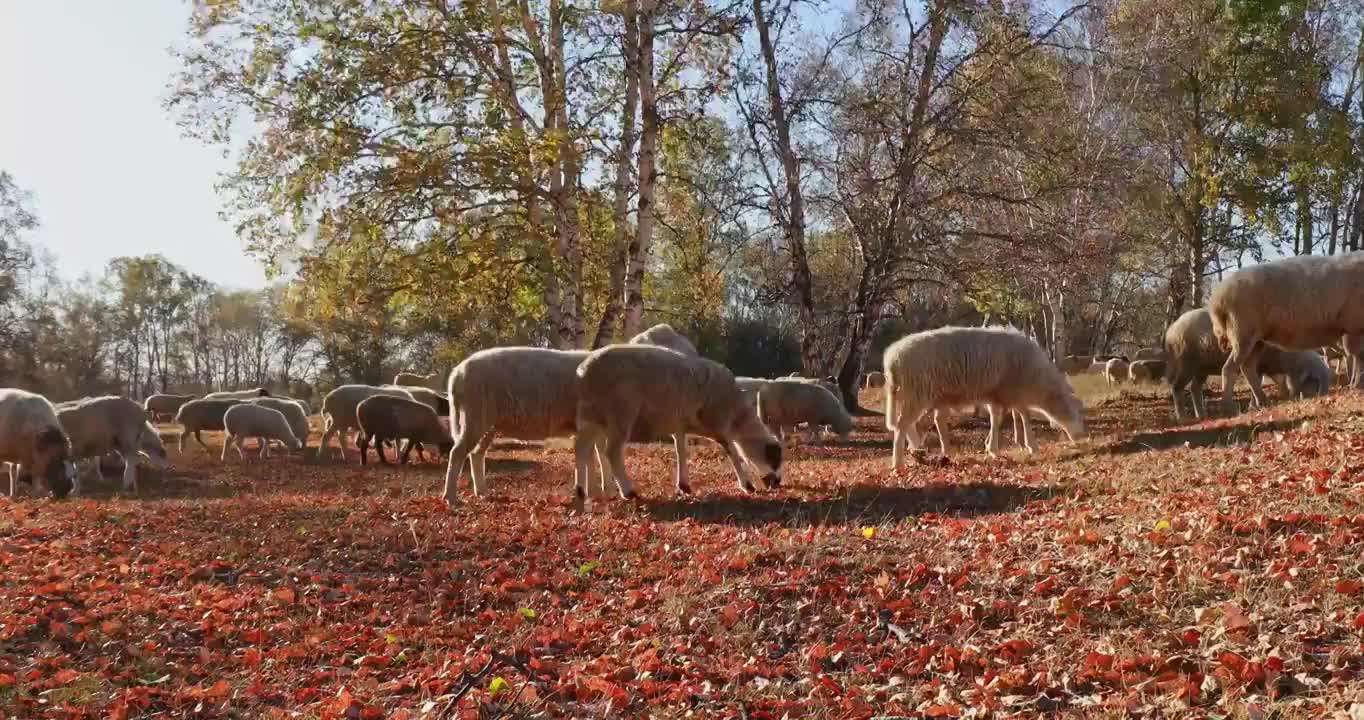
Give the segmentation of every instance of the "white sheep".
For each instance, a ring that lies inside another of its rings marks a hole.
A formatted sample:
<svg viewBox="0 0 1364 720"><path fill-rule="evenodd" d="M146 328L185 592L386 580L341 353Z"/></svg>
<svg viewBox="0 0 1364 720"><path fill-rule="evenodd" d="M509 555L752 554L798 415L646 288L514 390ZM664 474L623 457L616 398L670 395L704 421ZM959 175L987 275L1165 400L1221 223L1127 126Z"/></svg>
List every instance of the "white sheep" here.
<svg viewBox="0 0 1364 720"><path fill-rule="evenodd" d="M225 437L220 462L225 462L228 446L236 447L240 459L245 460L242 446L246 438L253 437L257 438L260 445L262 457L270 457L269 440L278 440L291 450L298 450L302 448L302 443L294 433L287 418L278 410L252 403L243 403L227 408L223 418Z"/></svg>
<svg viewBox="0 0 1364 720"><path fill-rule="evenodd" d="M1317 352L1309 350L1302 351L1283 351L1278 368L1282 373L1276 377L1276 382L1281 382L1286 398L1296 399L1326 395L1329 391L1333 376L1332 370L1324 357Z"/></svg>
<svg viewBox="0 0 1364 720"><path fill-rule="evenodd" d="M444 499L451 505L457 501L457 482L467 462L475 495L482 496L487 493L485 456L498 434L528 442L570 436L576 432L577 396L577 367L590 354L585 351L566 351L527 347L502 347L483 350L470 355L453 370L448 381L447 392L451 408L450 425L455 444L450 452L444 487Z"/></svg>
<svg viewBox="0 0 1364 720"><path fill-rule="evenodd" d="M695 434L710 438L724 446L741 488L749 493L755 488L743 466L746 461L762 472L764 484L773 489L781 483L782 447L757 417L756 412L745 400L730 371L713 361L647 345L612 345L594 352L577 368L578 384L575 495L578 506L586 499L586 482L593 450L604 446L607 461L622 497L635 497L633 486L624 468L624 445L644 427L648 434ZM686 465L686 444L679 444L677 462L681 467ZM678 491L689 494L691 488L683 484ZM686 478L685 470L679 467L677 477Z"/></svg>
<svg viewBox="0 0 1364 720"><path fill-rule="evenodd" d="M886 378L886 425L893 433L892 469L900 469L906 439L912 451L919 451L923 442L915 426L920 418L930 410L985 404L990 414L991 427L986 449L992 455L998 450L1000 418L1008 410L1036 410L1060 427L1073 441L1085 435L1081 404L1061 372L1035 342L1015 329L992 327L947 327L906 336L886 348L883 361ZM1024 422L1025 445L1032 442Z"/></svg>
<svg viewBox="0 0 1364 720"><path fill-rule="evenodd" d="M300 440L303 450L307 450L307 442L310 432L308 421L308 413L300 401L279 397L259 397L249 401L250 403L275 410L284 415L295 437Z"/></svg>
<svg viewBox="0 0 1364 720"><path fill-rule="evenodd" d="M411 370L404 370L395 375L392 385L406 387L420 387L439 392L443 390L444 378L441 373L433 373L424 375Z"/></svg>
<svg viewBox="0 0 1364 720"><path fill-rule="evenodd" d="M785 441L788 428L793 433L797 425L809 423L808 442L815 443L820 427L830 426L845 442L852 429L852 420L839 397L822 383L798 381L792 378L768 382L757 391L757 411L760 419L780 440Z"/></svg>
<svg viewBox="0 0 1364 720"><path fill-rule="evenodd" d="M175 417L175 422L182 426L182 431L178 437L177 446L179 452L183 452L184 439L191 434L206 451L211 451L203 440L200 433L205 430L216 431L224 430L223 417L228 409L244 401L237 399L213 399L204 398L188 402L181 406Z"/></svg>
<svg viewBox="0 0 1364 720"><path fill-rule="evenodd" d="M154 394L145 399L143 407L148 416L154 421L160 421L164 419L172 419L181 406L185 403L195 399L196 395Z"/></svg>
<svg viewBox="0 0 1364 720"><path fill-rule="evenodd" d="M260 387L234 391L219 391L206 394L203 399L216 400L225 400L234 399L243 401L258 397L267 397L271 395L267 388Z"/></svg>
<svg viewBox="0 0 1364 720"><path fill-rule="evenodd" d="M359 384L349 384L337 387L325 396L321 411L324 422L324 431L319 444L318 451L319 458L328 449L330 438L334 436L338 437L338 449L344 461L345 438L350 430L356 427L356 410L362 401L375 395L384 395L413 399L411 393L405 389L392 386L381 387Z"/></svg>
<svg viewBox="0 0 1364 720"><path fill-rule="evenodd" d="M1106 361L1103 373L1105 379L1109 385L1120 384L1128 379L1128 369L1129 363L1121 358L1112 358Z"/></svg>
<svg viewBox="0 0 1364 720"><path fill-rule="evenodd" d="M413 399L429 406L441 417L448 417L450 413L450 407L448 399L443 390L437 391L426 387L409 385L401 387L410 393ZM419 454L424 453L425 449L422 442L416 441L415 446ZM400 450L405 454L409 451L405 447Z"/></svg>
<svg viewBox="0 0 1364 720"><path fill-rule="evenodd" d="M1223 404L1228 413L1237 410L1233 395L1236 378L1244 373L1250 383L1255 404L1262 407L1266 402L1258 381L1257 357L1267 345L1289 350L1307 350L1340 342L1357 363L1364 349L1364 253L1350 253L1327 256L1298 256L1244 268L1230 274L1212 290L1208 305L1215 334L1221 347L1229 353L1222 370L1224 390ZM1353 378L1354 387L1364 386L1364 374Z"/></svg>
<svg viewBox="0 0 1364 720"><path fill-rule="evenodd" d="M699 353L692 342L668 324L658 324L638 334L630 340L628 344L660 347L672 350L688 357L700 357ZM680 489L689 488L683 492L689 492L690 483L687 474L686 463L679 460L676 465L678 474L675 479L675 485ZM677 458L685 458L687 440L685 432L672 435ZM601 483L605 485L604 475Z"/></svg>
<svg viewBox="0 0 1364 720"><path fill-rule="evenodd" d="M1152 360L1159 361L1165 359L1165 351L1161 348L1139 348L1130 359L1134 362L1146 360Z"/></svg>
<svg viewBox="0 0 1364 720"><path fill-rule="evenodd" d="M880 389L884 387L885 381L884 373L880 371L871 371L866 374L863 385L863 389Z"/></svg>
<svg viewBox="0 0 1364 720"><path fill-rule="evenodd" d="M61 403L56 406L57 416L71 443L73 461L96 459L113 452L124 461L122 488L124 492L137 492L137 459L144 454L154 469L163 470L168 466L167 454L158 432L146 419L145 408L126 398L115 396L106 396ZM79 476L76 477L75 492L80 493Z"/></svg>
<svg viewBox="0 0 1364 720"><path fill-rule="evenodd" d="M442 426L435 410L427 403L405 398L382 395L376 395L362 401L357 408L357 422L361 429L361 438L358 443L362 465L367 463L368 444L372 441L381 463L388 464L383 451L383 442L388 439L406 441L398 455L400 464L406 464L412 448L425 442L437 446L442 454L447 453L453 448L450 432Z"/></svg>
<svg viewBox="0 0 1364 720"><path fill-rule="evenodd" d="M0 462L9 464L10 495L15 496L20 477L33 477L35 494L39 489L38 483L45 483L55 498L63 498L71 492L74 480L70 458L71 447L52 404L40 395L13 388L0 388Z"/></svg>

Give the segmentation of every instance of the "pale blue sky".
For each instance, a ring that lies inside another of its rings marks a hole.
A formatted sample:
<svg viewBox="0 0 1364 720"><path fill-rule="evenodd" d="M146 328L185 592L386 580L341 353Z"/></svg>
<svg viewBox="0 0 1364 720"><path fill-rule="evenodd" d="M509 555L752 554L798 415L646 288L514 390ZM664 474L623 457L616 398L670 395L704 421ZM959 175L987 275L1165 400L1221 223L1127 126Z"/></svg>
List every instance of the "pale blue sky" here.
<svg viewBox="0 0 1364 720"><path fill-rule="evenodd" d="M99 273L111 257L159 252L177 264L216 282L233 287L259 287L265 282L262 266L245 254L230 225L218 218L219 203L213 185L226 163L216 151L184 138L161 104L176 63L168 50L182 39L190 9L188 0L0 0L0 169L10 170L19 184L34 193L43 228L32 238L54 252L61 274L71 280L86 272Z"/></svg>

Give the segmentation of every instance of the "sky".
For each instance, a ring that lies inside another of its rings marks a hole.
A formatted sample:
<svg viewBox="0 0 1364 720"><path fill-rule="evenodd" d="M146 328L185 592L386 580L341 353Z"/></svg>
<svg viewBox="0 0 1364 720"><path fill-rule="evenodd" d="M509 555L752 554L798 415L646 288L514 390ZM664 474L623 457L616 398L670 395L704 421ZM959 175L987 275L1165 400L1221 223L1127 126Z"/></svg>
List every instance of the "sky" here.
<svg viewBox="0 0 1364 720"><path fill-rule="evenodd" d="M217 217L221 206L214 189L218 174L228 166L219 151L185 138L162 104L177 64L170 51L183 38L190 11L189 0L0 0L0 168L11 172L19 186L33 193L42 228L28 238L53 252L61 276L74 281L86 272L99 276L108 260L120 256L159 253L186 269L229 288L255 288L266 284L262 265L246 255L230 224Z"/></svg>

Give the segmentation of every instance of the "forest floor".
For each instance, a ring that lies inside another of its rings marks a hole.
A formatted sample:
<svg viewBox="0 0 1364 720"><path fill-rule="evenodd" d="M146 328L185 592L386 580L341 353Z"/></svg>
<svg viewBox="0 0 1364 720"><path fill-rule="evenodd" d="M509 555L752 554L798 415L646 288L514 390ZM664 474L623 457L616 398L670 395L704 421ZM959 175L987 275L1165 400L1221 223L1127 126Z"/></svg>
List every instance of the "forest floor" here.
<svg viewBox="0 0 1364 720"><path fill-rule="evenodd" d="M80 500L0 499L0 718L247 717L360 718L476 717L777 718L1119 716L1352 717L1364 696L1364 396L1348 392L1174 428L1165 391L1117 391L1084 387L1091 438L1071 445L1044 427L1037 456L1010 448L996 460L982 455L985 421L958 417L951 433L953 456L889 472L889 439L880 418L861 418L850 443L792 449L780 491L744 496L717 447L699 443L692 455L693 499L674 497L670 446L634 446L626 456L644 501L597 500L581 515L570 514L571 450L500 443L488 459L492 498L466 500L450 511L439 499L444 462L396 468L309 458L217 462L218 443L171 452L171 470L145 473L139 498L122 498L111 475Z"/></svg>

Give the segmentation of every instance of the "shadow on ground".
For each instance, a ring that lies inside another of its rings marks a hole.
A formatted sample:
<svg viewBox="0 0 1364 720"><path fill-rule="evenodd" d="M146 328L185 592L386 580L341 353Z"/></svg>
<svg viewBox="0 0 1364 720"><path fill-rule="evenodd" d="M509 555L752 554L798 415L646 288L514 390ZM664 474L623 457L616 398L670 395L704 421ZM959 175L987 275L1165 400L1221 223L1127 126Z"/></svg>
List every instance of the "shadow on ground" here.
<svg viewBox="0 0 1364 720"><path fill-rule="evenodd" d="M1142 433L1101 449L1099 453L1124 454L1180 448L1186 446L1200 448L1225 447L1251 444L1259 434L1269 432L1283 432L1297 429L1311 418L1300 418L1263 422L1253 422L1227 426Z"/></svg>
<svg viewBox="0 0 1364 720"><path fill-rule="evenodd" d="M721 496L696 500L681 499L646 501L644 510L656 520L675 521L690 519L703 523L741 525L777 524L792 527L820 525L867 524L890 522L931 513L965 517L1010 512L1032 501L1051 499L1060 492L1057 488L1004 485L988 482L970 483L941 483L918 487L887 487L876 485L857 485L828 498Z"/></svg>

